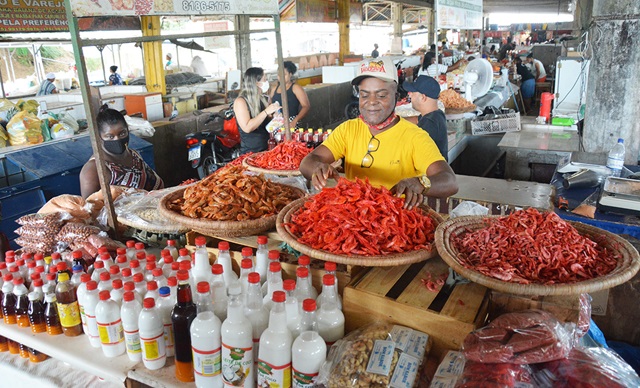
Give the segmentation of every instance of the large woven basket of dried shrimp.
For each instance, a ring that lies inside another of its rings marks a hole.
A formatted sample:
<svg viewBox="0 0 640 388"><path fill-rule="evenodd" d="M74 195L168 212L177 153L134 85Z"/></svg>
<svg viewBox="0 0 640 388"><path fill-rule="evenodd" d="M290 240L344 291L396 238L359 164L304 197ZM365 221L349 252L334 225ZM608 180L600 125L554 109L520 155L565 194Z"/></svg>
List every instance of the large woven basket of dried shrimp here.
<svg viewBox="0 0 640 388"><path fill-rule="evenodd" d="M180 225L204 235L226 237L250 236L274 229L278 212L289 203L304 196L304 192L300 189L266 180L262 175L248 175L243 167L235 166L213 174L192 186L168 194L160 200L159 209L160 213Z"/></svg>

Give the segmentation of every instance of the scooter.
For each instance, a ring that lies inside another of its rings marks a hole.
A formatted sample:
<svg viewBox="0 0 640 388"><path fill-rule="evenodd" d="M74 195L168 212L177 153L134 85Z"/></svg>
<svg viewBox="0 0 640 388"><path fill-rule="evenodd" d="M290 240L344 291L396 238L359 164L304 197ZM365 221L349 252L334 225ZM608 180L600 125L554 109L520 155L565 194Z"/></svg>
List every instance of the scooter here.
<svg viewBox="0 0 640 388"><path fill-rule="evenodd" d="M205 130L195 133L188 134L185 138L188 151L188 160L191 164L192 168L197 169L198 177L202 179L211 174L231 161L240 155L240 136L234 113L231 107L229 109L216 113L211 114L204 124Z"/></svg>

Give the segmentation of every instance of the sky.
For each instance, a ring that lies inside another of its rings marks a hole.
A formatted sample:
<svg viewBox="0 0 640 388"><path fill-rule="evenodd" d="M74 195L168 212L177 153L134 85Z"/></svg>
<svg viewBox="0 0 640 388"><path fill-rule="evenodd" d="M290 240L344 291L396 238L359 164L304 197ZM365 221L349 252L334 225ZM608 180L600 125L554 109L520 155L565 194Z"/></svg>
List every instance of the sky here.
<svg viewBox="0 0 640 388"><path fill-rule="evenodd" d="M524 23L545 23L568 22L573 21L573 15L569 14L529 13L491 13L489 16L489 23L491 24L506 25Z"/></svg>

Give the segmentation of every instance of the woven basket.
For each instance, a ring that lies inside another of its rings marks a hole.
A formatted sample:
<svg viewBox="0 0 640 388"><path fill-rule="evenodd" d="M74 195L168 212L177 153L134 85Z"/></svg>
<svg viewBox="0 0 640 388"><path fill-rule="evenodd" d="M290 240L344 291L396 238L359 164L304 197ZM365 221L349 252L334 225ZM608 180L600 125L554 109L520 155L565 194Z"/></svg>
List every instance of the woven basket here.
<svg viewBox="0 0 640 388"><path fill-rule="evenodd" d="M488 226L492 218L497 218L501 216L465 216L447 220L436 228L435 241L437 250L443 260L452 268L467 279L492 289L506 293L535 296L558 295L574 295L593 292L611 288L625 282L634 276L640 268L639 252L627 241L614 234L592 226L576 222L569 222L580 234L593 240L620 256L617 267L609 274L593 279L573 283L548 285L538 284L523 284L507 282L484 275L474 270L464 267L459 260L457 250L453 245L452 238L468 231L474 231Z"/></svg>
<svg viewBox="0 0 640 388"><path fill-rule="evenodd" d="M164 216L175 222L182 227L195 231L203 235L223 237L231 237L250 236L262 233L273 229L278 215L274 215L253 220L239 221L217 221L205 219L195 219L184 215L170 209L169 204L176 199L182 198L186 188L177 190L166 195L160 200L158 211ZM296 188L292 188L302 197L305 195L303 191Z"/></svg>
<svg viewBox="0 0 640 388"><path fill-rule="evenodd" d="M302 243L298 242L297 237L290 232L289 228L284 225L291 222L291 218L295 212L303 206L308 198L301 198L287 205L278 215L276 225L277 231L281 238L292 247L300 252L317 259L350 265L371 266L392 266L409 264L424 261L431 258L437 254L434 243L431 244L431 249L427 249L415 250L398 254L381 255L373 256L351 255L344 255L336 254L323 250L314 249ZM435 226L443 222L443 218L437 213L425 206L421 208L427 212L434 222Z"/></svg>
<svg viewBox="0 0 640 388"><path fill-rule="evenodd" d="M266 169L254 166L251 163L256 156L264 154L266 152L262 152L254 154L249 156L243 160L243 164L248 170L265 174L269 174L283 176L297 176L302 174L299 170L278 170Z"/></svg>

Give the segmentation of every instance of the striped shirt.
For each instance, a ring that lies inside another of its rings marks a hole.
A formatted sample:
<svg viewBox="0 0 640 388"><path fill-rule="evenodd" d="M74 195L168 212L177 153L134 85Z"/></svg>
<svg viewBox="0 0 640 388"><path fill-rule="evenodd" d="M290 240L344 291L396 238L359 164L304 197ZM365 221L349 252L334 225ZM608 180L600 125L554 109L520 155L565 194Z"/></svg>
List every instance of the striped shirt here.
<svg viewBox="0 0 640 388"><path fill-rule="evenodd" d="M436 77L447 72L448 68L448 66L440 64L431 64L426 70L420 69L418 75L427 75L431 77Z"/></svg>
<svg viewBox="0 0 640 388"><path fill-rule="evenodd" d="M36 96L48 95L53 93L56 89L56 88L55 84L47 79L45 79L41 84Z"/></svg>

